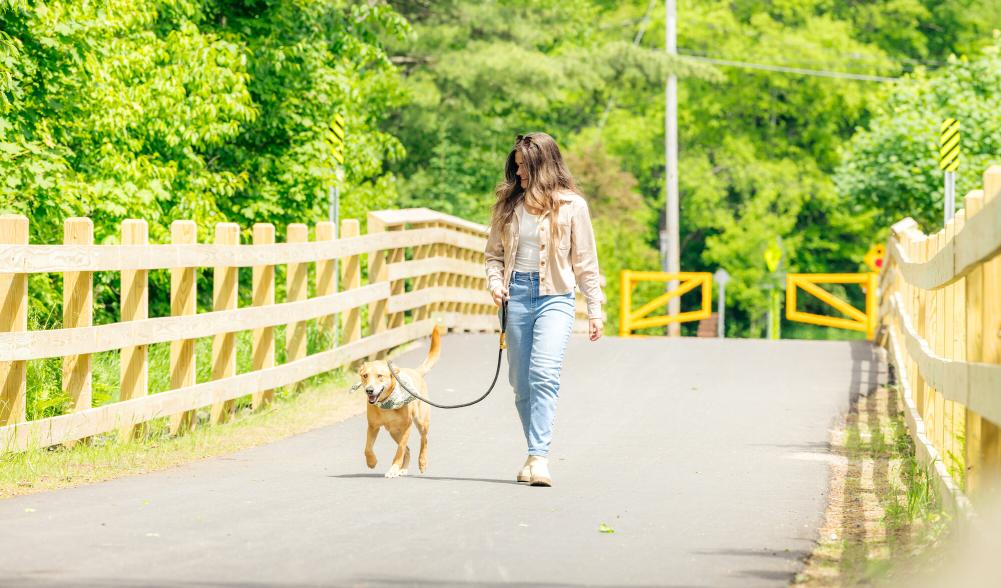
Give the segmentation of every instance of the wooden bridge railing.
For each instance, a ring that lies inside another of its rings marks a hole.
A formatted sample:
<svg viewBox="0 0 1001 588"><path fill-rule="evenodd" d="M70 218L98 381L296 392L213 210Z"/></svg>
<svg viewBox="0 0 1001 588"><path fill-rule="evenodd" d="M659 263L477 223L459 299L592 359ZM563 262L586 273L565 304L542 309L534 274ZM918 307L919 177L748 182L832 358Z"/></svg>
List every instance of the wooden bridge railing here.
<svg viewBox="0 0 1001 588"><path fill-rule="evenodd" d="M170 244L148 244L148 228L144 220L125 220L121 227L121 245L93 245L93 226L87 218L66 219L63 245L28 245L28 219L20 216L0 216L0 452L55 445L114 431L135 436L149 420L169 416L171 431L179 434L193 425L196 409L210 406L212 424L230 419L236 399L249 396L255 409L268 404L274 390L364 358L381 358L392 348L429 335L435 321L452 330L499 331L498 313L487 292L483 264L487 227L425 208L370 212L367 235L360 235L358 220L343 220L339 239L331 222L317 223L310 243L307 224L292 224L285 228L285 243L276 243L275 226L263 223L252 226L252 244L240 244L241 227L228 222L215 225L215 244L196 244L197 227L191 220L172 223ZM27 362L62 357L62 387L71 402L67 414L28 421L26 415ZM28 273L54 273L63 275L63 329L27 330ZM92 406L92 354L120 349L120 400L99 406ZM108 324L93 325L93 272L121 272L120 321ZM150 395L148 381L148 345L170 343L170 390ZM170 270L170 316L148 318L148 273L153 270ZM307 354L307 321L317 319L318 328L331 334L335 314L340 316L343 337L326 349ZM196 313L196 268L213 267L213 311ZM195 339L212 336L211 381L195 383ZM236 333L252 331L251 371L237 374ZM251 305L238 308L238 268L252 267ZM285 363L275 365L275 327L285 325ZM285 301L275 301L275 266L286 265ZM586 330L586 308L578 293L578 331ZM340 292L334 292L334 260L340 260ZM309 265L315 264L315 296L309 297ZM362 260L367 266L368 284L362 285Z"/></svg>
<svg viewBox="0 0 1001 588"><path fill-rule="evenodd" d="M962 512L971 512L969 499L999 490L997 477L1001 467L1001 445L998 434L1001 423L1001 232L1001 166L992 166L984 175L983 189L967 194L964 208L939 232L925 236L910 217L894 225L887 245L888 260L881 277L881 304L879 340L886 344L908 407L908 423L920 458L935 467L946 505Z"/></svg>

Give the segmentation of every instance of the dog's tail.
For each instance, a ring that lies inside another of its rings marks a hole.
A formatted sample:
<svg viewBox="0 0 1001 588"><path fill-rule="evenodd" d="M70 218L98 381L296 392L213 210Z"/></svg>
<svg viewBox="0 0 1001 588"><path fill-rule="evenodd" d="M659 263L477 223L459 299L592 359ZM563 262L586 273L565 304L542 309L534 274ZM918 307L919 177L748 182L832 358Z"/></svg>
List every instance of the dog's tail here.
<svg viewBox="0 0 1001 588"><path fill-rule="evenodd" d="M435 324L431 333L431 345L428 355L422 364L417 369L418 372L423 375L429 372L440 356L440 341L439 326Z"/></svg>

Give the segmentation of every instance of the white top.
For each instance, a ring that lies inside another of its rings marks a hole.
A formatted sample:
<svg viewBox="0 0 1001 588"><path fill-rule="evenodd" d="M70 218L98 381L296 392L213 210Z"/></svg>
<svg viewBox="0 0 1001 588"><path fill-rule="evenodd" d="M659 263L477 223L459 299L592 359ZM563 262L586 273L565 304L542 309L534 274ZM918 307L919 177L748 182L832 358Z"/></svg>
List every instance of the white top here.
<svg viewBox="0 0 1001 588"><path fill-rule="evenodd" d="M513 269L522 272L535 272L539 271L540 252L538 232L539 215L528 214L523 205L521 211L519 231L519 241L514 262Z"/></svg>

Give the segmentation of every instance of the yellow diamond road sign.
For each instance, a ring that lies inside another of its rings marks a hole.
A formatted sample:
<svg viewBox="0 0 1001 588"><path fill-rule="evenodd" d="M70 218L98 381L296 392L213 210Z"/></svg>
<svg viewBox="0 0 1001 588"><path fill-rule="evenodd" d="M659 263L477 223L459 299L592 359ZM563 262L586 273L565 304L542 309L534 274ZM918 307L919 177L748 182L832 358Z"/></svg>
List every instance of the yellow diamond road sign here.
<svg viewBox="0 0 1001 588"><path fill-rule="evenodd" d="M777 242L774 241L769 244L764 253L764 258L768 269L773 272L776 271L781 260L782 256L782 250Z"/></svg>
<svg viewBox="0 0 1001 588"><path fill-rule="evenodd" d="M327 134L327 141L331 148L332 155L338 165L343 165L344 161L344 147L345 125L343 116L338 112L329 126L329 131Z"/></svg>
<svg viewBox="0 0 1001 588"><path fill-rule="evenodd" d="M960 158L960 125L958 120L950 118L945 120L941 126L941 132L939 140L939 165L940 169L950 172L954 172L958 170Z"/></svg>

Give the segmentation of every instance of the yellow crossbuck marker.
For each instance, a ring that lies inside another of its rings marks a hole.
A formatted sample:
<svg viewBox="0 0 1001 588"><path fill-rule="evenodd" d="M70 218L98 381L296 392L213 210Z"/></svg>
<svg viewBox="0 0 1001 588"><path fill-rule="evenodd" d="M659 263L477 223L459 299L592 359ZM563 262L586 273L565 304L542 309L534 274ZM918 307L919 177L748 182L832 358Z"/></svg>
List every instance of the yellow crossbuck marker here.
<svg viewBox="0 0 1001 588"><path fill-rule="evenodd" d="M664 326L668 324L702 320L711 317L712 287L712 274L707 272L667 272L623 270L621 276L620 337L644 337L648 335L636 335L631 332L638 329ZM676 280L680 283L678 287L655 298L634 311L632 307L632 289L635 284L643 281L668 282ZM682 296L696 288L701 288L701 305L699 310L684 312L674 315L646 316L656 309L665 306L671 298Z"/></svg>
<svg viewBox="0 0 1001 588"><path fill-rule="evenodd" d="M960 125L957 119L949 118L942 123L939 141L939 166L943 171L954 172L958 170L960 161Z"/></svg>
<svg viewBox="0 0 1001 588"><path fill-rule="evenodd" d="M878 273L874 272L864 273L818 274L787 274L786 297L786 318L791 321L864 332L872 340L876 325ZM865 310L857 309L848 302L821 288L818 284L858 284L863 287L866 297ZM805 312L797 310L797 294L798 288L812 295L846 316L845 318Z"/></svg>

